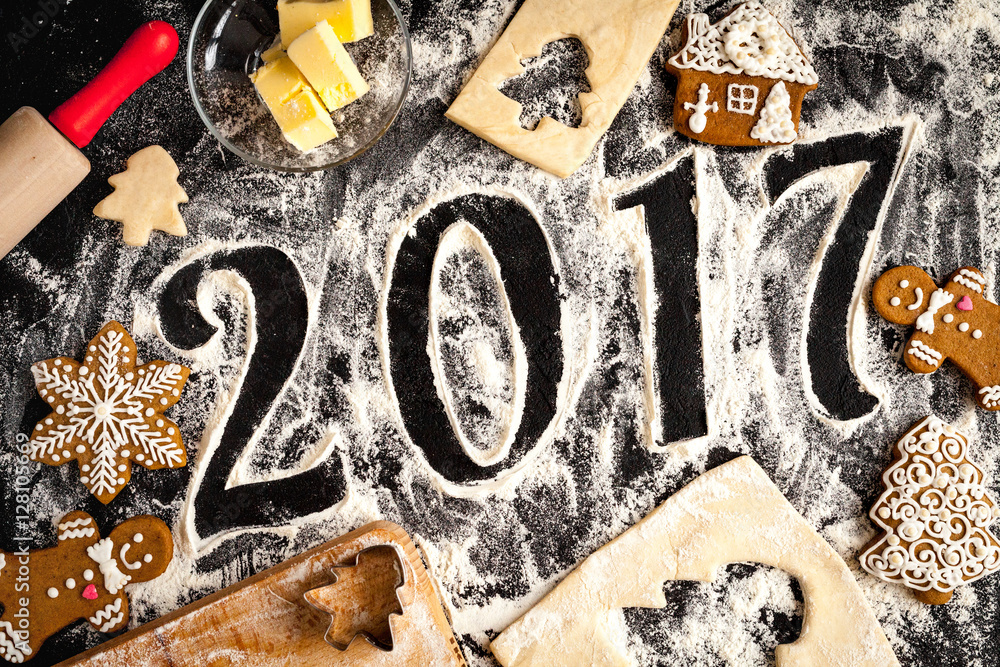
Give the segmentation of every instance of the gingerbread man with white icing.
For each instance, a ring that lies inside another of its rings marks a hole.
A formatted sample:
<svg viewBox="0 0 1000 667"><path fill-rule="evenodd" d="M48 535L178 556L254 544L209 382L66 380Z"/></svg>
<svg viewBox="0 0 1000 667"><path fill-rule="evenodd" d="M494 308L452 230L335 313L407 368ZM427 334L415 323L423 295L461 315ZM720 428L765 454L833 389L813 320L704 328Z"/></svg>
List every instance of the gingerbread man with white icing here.
<svg viewBox="0 0 1000 667"><path fill-rule="evenodd" d="M976 384L976 399L980 406L988 410L1000 410L1000 306L986 299L987 283L981 271L972 267L964 267L954 272L941 289L926 272L915 266L901 266L885 272L873 285L872 298L876 310L882 317L896 324L914 325L916 330L906 343L903 355L906 365L916 373L926 374L936 371L946 359L950 359Z"/></svg>
<svg viewBox="0 0 1000 667"><path fill-rule="evenodd" d="M0 604L4 608L0 620L0 656L12 663L21 663L35 656L45 640L63 628L80 619L87 619L93 628L101 632L114 632L124 628L129 620L128 600L124 588L128 584L152 580L164 572L173 556L173 540L169 529L163 521L151 516L140 516L124 521L102 540L96 521L86 512L71 512L58 523L58 543L50 548L27 552L0 552Z"/></svg>

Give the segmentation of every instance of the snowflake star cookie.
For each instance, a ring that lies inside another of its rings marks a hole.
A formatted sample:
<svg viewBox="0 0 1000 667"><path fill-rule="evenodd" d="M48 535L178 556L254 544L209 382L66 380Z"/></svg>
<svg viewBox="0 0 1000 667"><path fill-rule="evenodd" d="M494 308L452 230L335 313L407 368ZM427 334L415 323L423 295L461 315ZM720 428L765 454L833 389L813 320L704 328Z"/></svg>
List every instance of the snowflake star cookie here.
<svg viewBox="0 0 1000 667"><path fill-rule="evenodd" d="M818 76L795 42L771 13L755 0L750 0L737 7L719 22L711 25L706 14L690 14L685 24L681 50L670 58L665 66L678 80L674 109L674 128L682 134L706 143L731 146L754 146L792 143L797 137L801 106L805 94L818 86Z"/></svg>
<svg viewBox="0 0 1000 667"><path fill-rule="evenodd" d="M138 151L127 160L126 171L109 177L109 182L116 191L97 204L93 212L98 217L124 223L123 239L126 244L136 246L146 245L152 230L160 230L175 236L185 236L187 231L177 205L188 202L186 192L176 183L180 172L168 152L160 146L154 145Z"/></svg>
<svg viewBox="0 0 1000 667"><path fill-rule="evenodd" d="M55 633L80 619L86 619L96 631L108 633L123 629L129 622L129 603L124 587L129 584L150 581L166 571L173 555L173 542L170 530L162 520L146 515L133 518L120 524L106 537L102 538L96 521L86 512L73 512L63 517L57 528L58 539L54 547L34 551L0 554L0 656L11 663L21 663L34 657L44 642ZM26 578L18 572L25 569L29 571ZM25 578L31 586L24 586Z"/></svg>
<svg viewBox="0 0 1000 667"><path fill-rule="evenodd" d="M88 345L84 363L63 357L35 363L32 368L37 390L53 411L35 426L30 442L30 459L51 465L61 465L75 459L79 464L82 483L103 503L108 504L130 480L132 461L152 470L163 468L180 468L186 466L186 452L177 425L162 414L178 401L190 371L179 364L157 361L138 366L135 343L121 324L113 321L108 323Z"/></svg>
<svg viewBox="0 0 1000 667"><path fill-rule="evenodd" d="M932 277L916 266L900 266L885 272L875 283L872 290L872 300L876 310L886 320L898 324L916 326L904 349L903 359L909 368L918 374L929 374L937 370L947 358L975 383L977 403L983 408L994 411L1000 410L1000 306L988 300L987 281L982 272L968 265L954 272L943 287L939 288Z"/></svg>
<svg viewBox="0 0 1000 667"><path fill-rule="evenodd" d="M1000 570L1000 545L988 528L1000 515L1000 509L983 483L984 473L967 457L968 439L936 417L930 416L915 425L895 446L893 462L883 475L884 491L870 512L871 520L884 532L868 545L860 557L862 567L874 576L887 582L902 584L914 590L918 600L927 604L943 604L949 601L956 587Z"/></svg>

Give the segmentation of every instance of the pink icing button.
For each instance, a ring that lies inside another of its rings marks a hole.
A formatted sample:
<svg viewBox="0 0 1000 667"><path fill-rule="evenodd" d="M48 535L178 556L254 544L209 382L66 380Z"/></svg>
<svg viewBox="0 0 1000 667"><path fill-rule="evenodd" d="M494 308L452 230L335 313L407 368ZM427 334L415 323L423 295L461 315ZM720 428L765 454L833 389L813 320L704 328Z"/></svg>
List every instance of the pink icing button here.
<svg viewBox="0 0 1000 667"><path fill-rule="evenodd" d="M82 597L88 600L94 600L98 598L98 593L95 584L91 584L86 586L82 592Z"/></svg>
<svg viewBox="0 0 1000 667"><path fill-rule="evenodd" d="M959 310L966 311L973 311L973 304L969 296L966 295L958 302L956 306Z"/></svg>

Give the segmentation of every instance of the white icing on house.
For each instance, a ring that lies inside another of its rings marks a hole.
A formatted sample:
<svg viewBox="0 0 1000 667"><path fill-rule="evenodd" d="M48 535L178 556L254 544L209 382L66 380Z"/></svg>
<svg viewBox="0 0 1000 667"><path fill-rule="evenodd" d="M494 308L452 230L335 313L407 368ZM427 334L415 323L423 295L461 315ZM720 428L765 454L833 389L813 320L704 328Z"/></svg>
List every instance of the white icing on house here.
<svg viewBox="0 0 1000 667"><path fill-rule="evenodd" d="M955 297L950 293L940 288L931 294L928 307L926 311L920 315L916 321L916 328L920 331L929 334L933 334L934 330L934 317L939 309L953 301ZM969 327L965 324L966 329Z"/></svg>
<svg viewBox="0 0 1000 667"><path fill-rule="evenodd" d="M687 17L687 41L683 48L667 62L679 69L691 69L721 74L760 76L808 85L818 84L818 77L814 69L775 17L755 0L744 3L718 23L710 25L706 14L692 14Z"/></svg>
<svg viewBox="0 0 1000 667"><path fill-rule="evenodd" d="M753 115L756 107L759 91L758 87L753 85L742 85L733 83L727 86L727 110L735 113L739 113L749 115Z"/></svg>
<svg viewBox="0 0 1000 667"><path fill-rule="evenodd" d="M694 104L688 102L683 103L686 110L694 110L688 121L688 125L692 132L697 134L703 132L707 125L707 112L718 112L718 105L716 101L711 104L706 103L710 92L708 85L703 82L698 89L698 102Z"/></svg>
<svg viewBox="0 0 1000 667"><path fill-rule="evenodd" d="M860 561L865 570L880 579L923 591L951 592L959 585L973 581L1000 569L1000 547L988 528L1000 513L992 496L983 483L983 473L967 459L967 438L932 415L914 428L897 444L899 459L883 475L885 491L870 513L871 518L887 534L862 554Z"/></svg>

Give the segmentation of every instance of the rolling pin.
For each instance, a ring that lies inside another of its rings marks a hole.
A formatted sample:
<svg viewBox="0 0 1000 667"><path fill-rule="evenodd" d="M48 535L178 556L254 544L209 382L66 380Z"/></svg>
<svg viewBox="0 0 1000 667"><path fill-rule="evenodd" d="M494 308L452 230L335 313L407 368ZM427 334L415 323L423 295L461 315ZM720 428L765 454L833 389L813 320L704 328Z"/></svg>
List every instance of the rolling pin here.
<svg viewBox="0 0 1000 667"><path fill-rule="evenodd" d="M112 113L138 88L168 65L177 54L180 39L172 26L162 21L151 21L141 26L131 35L117 54L93 80L50 114L47 121L34 107L22 107L0 126L0 260L81 182L90 171L90 162L79 149L85 147Z"/></svg>

